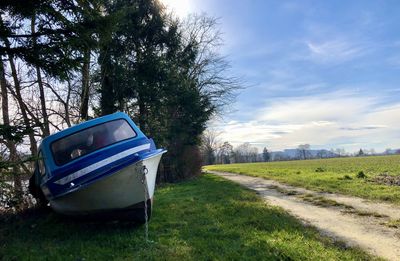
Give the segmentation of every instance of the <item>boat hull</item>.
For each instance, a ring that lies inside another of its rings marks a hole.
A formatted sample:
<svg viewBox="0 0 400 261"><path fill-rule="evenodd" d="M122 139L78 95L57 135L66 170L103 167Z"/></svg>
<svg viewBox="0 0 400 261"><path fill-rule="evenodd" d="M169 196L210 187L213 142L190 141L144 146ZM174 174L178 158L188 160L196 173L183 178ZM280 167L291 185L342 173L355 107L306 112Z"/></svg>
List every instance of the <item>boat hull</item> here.
<svg viewBox="0 0 400 261"><path fill-rule="evenodd" d="M50 206L57 212L62 214L79 216L88 215L105 212L120 212L125 210L130 211L139 208L143 209L145 199L152 199L154 194L157 170L161 157L163 153L159 153L132 164L88 186L52 200L50 200ZM143 176L145 172L146 182L143 183Z"/></svg>

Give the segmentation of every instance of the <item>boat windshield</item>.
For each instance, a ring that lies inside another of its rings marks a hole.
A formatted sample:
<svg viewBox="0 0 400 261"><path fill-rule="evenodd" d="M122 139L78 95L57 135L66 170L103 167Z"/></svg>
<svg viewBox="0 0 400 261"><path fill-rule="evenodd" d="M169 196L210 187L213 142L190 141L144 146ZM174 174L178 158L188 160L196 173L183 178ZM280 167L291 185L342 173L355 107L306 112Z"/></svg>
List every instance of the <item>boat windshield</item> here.
<svg viewBox="0 0 400 261"><path fill-rule="evenodd" d="M55 163L60 166L65 164L77 158L113 144L136 136L135 132L125 119L119 119L94 126L75 133L60 139L51 144L51 149Z"/></svg>

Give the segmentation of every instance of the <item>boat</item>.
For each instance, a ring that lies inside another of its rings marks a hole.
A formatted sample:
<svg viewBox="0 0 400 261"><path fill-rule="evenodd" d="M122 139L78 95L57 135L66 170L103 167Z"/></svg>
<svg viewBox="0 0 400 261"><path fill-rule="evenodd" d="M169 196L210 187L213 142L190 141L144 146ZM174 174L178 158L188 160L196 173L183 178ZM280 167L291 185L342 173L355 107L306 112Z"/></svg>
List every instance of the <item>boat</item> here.
<svg viewBox="0 0 400 261"><path fill-rule="evenodd" d="M47 204L56 212L66 215L80 217L99 217L103 216L112 217L132 217L143 223L150 218L153 202L157 171L160 160L166 150L156 148L153 140L146 137L126 113L118 112L84 122L44 138L40 145L34 173L30 180L29 189L31 193L39 202Z"/></svg>

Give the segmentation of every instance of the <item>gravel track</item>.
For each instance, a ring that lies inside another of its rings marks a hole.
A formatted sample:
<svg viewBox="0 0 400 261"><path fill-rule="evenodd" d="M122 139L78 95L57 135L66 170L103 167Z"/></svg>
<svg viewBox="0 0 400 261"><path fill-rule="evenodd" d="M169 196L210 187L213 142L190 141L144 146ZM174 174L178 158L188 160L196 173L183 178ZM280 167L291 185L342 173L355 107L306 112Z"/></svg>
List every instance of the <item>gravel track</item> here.
<svg viewBox="0 0 400 261"><path fill-rule="evenodd" d="M270 204L281 207L291 214L305 223L314 226L323 234L344 242L349 246L354 246L359 247L372 254L378 256L391 260L400 260L400 229L391 228L383 224L392 219L400 219L400 208L394 205L382 203L371 202L360 198L336 194L316 192L301 188L285 185L275 181L261 178L223 172L207 171L208 172L222 177L240 184L243 186L255 191L265 200ZM325 198L341 204L338 206L324 206L318 205L302 200L299 196L309 194ZM343 210L350 207L353 211L352 214ZM285 193L285 191L296 192L294 193ZM364 213L364 215L359 215L356 213ZM372 213L369 215L365 213Z"/></svg>

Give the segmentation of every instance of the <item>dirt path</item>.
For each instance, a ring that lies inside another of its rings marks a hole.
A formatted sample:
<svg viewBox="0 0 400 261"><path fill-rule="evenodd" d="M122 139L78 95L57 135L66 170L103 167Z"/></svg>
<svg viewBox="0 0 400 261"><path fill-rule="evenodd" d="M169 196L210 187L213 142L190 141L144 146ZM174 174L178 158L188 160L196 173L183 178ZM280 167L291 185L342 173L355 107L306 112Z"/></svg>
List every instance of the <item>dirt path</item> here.
<svg viewBox="0 0 400 261"><path fill-rule="evenodd" d="M316 192L304 189L281 184L275 181L260 178L221 172L207 171L209 172L240 184L255 191L268 202L273 205L279 206L303 221L315 227L326 235L342 241L346 242L348 246L357 246L365 250L374 255L382 257L391 260L400 260L400 228L391 228L384 224L391 220L400 218L400 208L396 206L371 202L359 198L334 194Z"/></svg>

